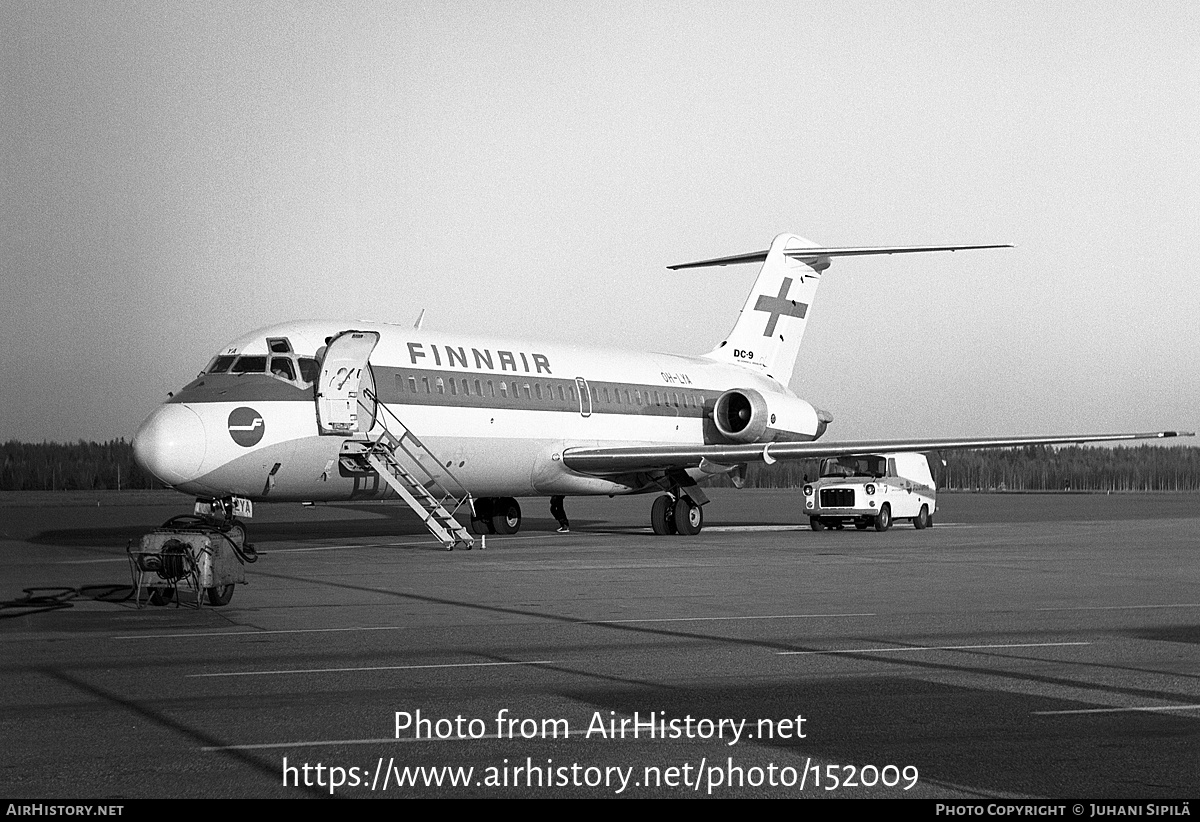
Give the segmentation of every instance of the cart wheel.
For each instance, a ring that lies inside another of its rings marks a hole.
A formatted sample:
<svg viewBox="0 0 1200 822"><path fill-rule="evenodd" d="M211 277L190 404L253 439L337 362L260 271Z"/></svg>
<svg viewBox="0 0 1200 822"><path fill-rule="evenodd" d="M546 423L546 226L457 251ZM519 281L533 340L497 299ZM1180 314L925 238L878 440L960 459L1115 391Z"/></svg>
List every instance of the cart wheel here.
<svg viewBox="0 0 1200 822"><path fill-rule="evenodd" d="M168 588L164 589L156 588L151 590L148 601L151 606L164 606L170 603L174 598L174 591Z"/></svg>
<svg viewBox="0 0 1200 822"><path fill-rule="evenodd" d="M246 544L246 527L241 521L233 520L225 534L236 546L240 550L244 548Z"/></svg>
<svg viewBox="0 0 1200 822"><path fill-rule="evenodd" d="M235 585L232 584L222 586L210 587L205 590L209 604L216 607L223 606L229 603L233 596Z"/></svg>

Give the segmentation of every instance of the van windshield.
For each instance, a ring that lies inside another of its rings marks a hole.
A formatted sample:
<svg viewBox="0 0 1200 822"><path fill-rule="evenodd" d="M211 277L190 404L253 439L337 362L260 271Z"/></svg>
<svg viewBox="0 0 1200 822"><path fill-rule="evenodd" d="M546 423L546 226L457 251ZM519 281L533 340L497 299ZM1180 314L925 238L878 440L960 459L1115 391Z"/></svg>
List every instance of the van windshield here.
<svg viewBox="0 0 1200 822"><path fill-rule="evenodd" d="M823 461L821 467L821 477L846 477L859 476L879 478L887 475L887 463L884 457L876 455L855 456L832 458Z"/></svg>

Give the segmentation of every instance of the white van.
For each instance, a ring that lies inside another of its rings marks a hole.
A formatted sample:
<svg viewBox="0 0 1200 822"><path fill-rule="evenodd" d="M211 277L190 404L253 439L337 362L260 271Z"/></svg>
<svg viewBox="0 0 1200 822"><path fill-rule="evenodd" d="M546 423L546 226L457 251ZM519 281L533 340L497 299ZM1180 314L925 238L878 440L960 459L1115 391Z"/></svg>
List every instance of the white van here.
<svg viewBox="0 0 1200 822"><path fill-rule="evenodd" d="M877 531L886 531L895 520L910 519L916 529L923 529L933 525L936 503L936 490L926 457L919 453L886 453L838 457L822 460L819 480L803 486L805 513L809 516L812 529L818 532L826 527L839 528L850 522L860 531L872 525Z"/></svg>

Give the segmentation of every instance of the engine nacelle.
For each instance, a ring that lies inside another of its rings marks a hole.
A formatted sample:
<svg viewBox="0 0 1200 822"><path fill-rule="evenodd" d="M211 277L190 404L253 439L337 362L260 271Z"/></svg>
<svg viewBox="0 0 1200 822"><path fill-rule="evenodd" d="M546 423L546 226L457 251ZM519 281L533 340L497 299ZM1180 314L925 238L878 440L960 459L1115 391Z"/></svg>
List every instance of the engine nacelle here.
<svg viewBox="0 0 1200 822"><path fill-rule="evenodd" d="M716 428L726 438L735 443L748 443L786 441L807 441L820 438L832 418L827 412L819 411L807 402L798 398L776 394L764 395L756 389L743 388L726 391L718 397L714 407L713 418Z"/></svg>

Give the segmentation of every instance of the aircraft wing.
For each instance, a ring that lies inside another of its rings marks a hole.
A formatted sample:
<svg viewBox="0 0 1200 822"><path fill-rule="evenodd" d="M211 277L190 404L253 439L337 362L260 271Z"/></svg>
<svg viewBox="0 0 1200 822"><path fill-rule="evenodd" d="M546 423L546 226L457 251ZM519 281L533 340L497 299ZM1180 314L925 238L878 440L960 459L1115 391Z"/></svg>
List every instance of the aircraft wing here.
<svg viewBox="0 0 1200 822"><path fill-rule="evenodd" d="M920 452L946 450L1017 447L1022 446L1072 444L1170 438L1180 436L1195 436L1192 432L1163 431L1159 432L1137 433L1007 437L1003 438L876 440L833 442L797 442L693 446L689 445L636 445L598 448L576 447L564 449L562 459L565 466L581 473L603 475L637 472L697 468L703 461L716 466L729 466L760 461L770 465L780 460L810 459L883 452Z"/></svg>

